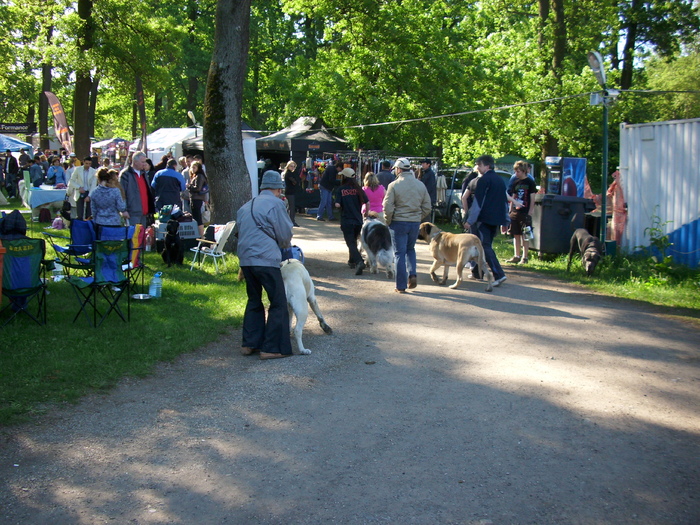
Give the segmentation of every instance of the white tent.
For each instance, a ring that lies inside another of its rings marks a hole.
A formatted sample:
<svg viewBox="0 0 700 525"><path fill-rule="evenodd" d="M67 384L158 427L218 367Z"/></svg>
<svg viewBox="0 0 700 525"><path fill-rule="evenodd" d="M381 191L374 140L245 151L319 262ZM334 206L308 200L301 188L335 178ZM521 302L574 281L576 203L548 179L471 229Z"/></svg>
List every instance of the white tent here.
<svg viewBox="0 0 700 525"><path fill-rule="evenodd" d="M147 152L149 158L156 164L160 161L163 155L171 152L174 158L182 157L182 142L187 139L197 136L201 136L203 132L201 127L192 127L188 128L162 128L148 135L146 140ZM137 151L141 149L140 140L130 146L130 151Z"/></svg>

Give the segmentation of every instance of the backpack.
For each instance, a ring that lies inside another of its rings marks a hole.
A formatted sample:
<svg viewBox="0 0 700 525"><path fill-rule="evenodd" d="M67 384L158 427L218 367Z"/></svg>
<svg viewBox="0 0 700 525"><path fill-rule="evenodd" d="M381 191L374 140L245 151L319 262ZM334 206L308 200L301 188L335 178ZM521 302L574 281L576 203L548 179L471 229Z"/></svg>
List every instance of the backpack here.
<svg viewBox="0 0 700 525"><path fill-rule="evenodd" d="M47 208L41 208L39 212L39 214L38 219L40 223L48 223L52 222L52 218L50 210Z"/></svg>

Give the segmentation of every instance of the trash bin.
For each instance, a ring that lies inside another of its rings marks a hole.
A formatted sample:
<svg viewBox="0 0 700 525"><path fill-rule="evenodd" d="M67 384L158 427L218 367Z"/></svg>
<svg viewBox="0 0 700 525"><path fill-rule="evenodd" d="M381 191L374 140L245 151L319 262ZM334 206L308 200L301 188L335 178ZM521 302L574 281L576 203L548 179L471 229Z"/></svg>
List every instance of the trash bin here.
<svg viewBox="0 0 700 525"><path fill-rule="evenodd" d="M546 254L560 254L569 252L570 240L574 230L585 227L585 220L586 214L595 208L594 200L590 199L550 194L535 194L535 204L532 215L532 223L534 230L534 240L530 243L530 248Z"/></svg>

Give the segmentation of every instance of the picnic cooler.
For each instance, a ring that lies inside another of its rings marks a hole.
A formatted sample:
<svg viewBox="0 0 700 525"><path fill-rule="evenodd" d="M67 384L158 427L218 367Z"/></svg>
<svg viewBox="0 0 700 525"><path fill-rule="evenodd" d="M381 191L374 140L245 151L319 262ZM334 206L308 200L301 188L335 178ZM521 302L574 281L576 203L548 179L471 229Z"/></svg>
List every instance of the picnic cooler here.
<svg viewBox="0 0 700 525"><path fill-rule="evenodd" d="M191 221L187 222L180 222L178 233L182 242L185 252L191 248L196 247L197 243L196 239L199 237L199 229L196 221ZM156 239L156 249L159 253L163 250L165 234L167 233L167 222L156 222L154 226Z"/></svg>

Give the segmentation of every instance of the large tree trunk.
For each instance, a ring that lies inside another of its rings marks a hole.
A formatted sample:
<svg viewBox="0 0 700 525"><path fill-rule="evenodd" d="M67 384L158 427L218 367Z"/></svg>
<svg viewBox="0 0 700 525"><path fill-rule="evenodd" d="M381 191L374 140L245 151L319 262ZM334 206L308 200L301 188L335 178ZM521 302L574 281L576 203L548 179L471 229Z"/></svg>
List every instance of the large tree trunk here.
<svg viewBox="0 0 700 525"><path fill-rule="evenodd" d="M76 79L73 109L74 147L76 155L81 159L90 153L90 135L89 114L90 96L93 84L90 71L83 69L76 72ZM92 0L78 0L78 14L82 23L78 32L78 49L84 53L92 49L94 41L94 34L95 28L92 17L92 10L93 4Z"/></svg>
<svg viewBox="0 0 700 525"><path fill-rule="evenodd" d="M206 163L212 204L213 220L219 224L235 219L238 209L252 197L251 184L244 157L241 127L241 112L249 42L250 0L218 0L217 6L214 50L208 74L204 113L204 146L206 153Z"/></svg>

